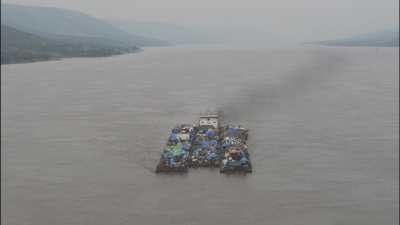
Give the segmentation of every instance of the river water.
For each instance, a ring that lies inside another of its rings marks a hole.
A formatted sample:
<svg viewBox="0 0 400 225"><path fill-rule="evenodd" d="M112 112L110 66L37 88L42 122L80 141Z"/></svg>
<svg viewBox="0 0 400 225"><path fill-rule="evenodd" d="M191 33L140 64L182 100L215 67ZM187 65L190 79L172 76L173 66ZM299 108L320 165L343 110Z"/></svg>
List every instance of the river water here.
<svg viewBox="0 0 400 225"><path fill-rule="evenodd" d="M129 224L152 225L160 224L189 225L241 224L308 225L390 225L399 223L398 178L398 79L399 67L398 48L334 48L312 47L256 49L221 47L167 47L146 49L140 53L104 58L79 58L57 61L1 66L2 224L11 225L66 225L89 224L120 225ZM171 127L179 123L194 122L199 114L207 110L219 110L223 112L225 122L239 123L250 129L249 145L254 171L251 175L224 175L213 169L192 169L186 175L155 175L154 170Z"/></svg>

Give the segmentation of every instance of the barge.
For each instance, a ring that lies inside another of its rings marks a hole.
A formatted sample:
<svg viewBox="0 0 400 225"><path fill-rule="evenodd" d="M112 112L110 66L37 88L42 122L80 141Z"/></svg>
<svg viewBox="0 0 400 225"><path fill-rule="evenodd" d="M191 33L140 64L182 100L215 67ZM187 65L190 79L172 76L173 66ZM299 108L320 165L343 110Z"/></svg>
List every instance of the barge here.
<svg viewBox="0 0 400 225"><path fill-rule="evenodd" d="M194 129L193 125L183 124L173 128L169 137L167 141L166 145L162 151L160 160L157 166L156 171L157 173L162 172L187 172L188 168L187 162L189 155L189 149L190 151L193 135Z"/></svg>
<svg viewBox="0 0 400 225"><path fill-rule="evenodd" d="M221 143L222 141L221 147L223 151L223 158L221 162L220 172L222 173L241 172L252 173L252 167L248 150L247 144L246 144L248 136L248 130L240 126L226 126L223 130L221 137Z"/></svg>
<svg viewBox="0 0 400 225"><path fill-rule="evenodd" d="M195 133L190 154L188 161L189 167L219 167L220 161L219 132L218 114L207 114L201 116L195 129Z"/></svg>

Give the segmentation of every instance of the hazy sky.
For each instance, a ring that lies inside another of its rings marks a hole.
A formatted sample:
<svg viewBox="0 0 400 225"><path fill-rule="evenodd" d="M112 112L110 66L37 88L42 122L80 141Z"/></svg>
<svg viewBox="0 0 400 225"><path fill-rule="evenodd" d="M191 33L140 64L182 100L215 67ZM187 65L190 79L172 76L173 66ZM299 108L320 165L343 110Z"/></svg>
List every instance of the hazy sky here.
<svg viewBox="0 0 400 225"><path fill-rule="evenodd" d="M33 5L50 6L79 10L102 19L114 19L163 22L177 24L237 27L259 30L259 33L272 33L276 36L291 37L299 41L303 41L333 38L374 31L398 26L398 14L399 0L266 0L163 0L110 0L106 1L96 0L3 0L3 3L12 3Z"/></svg>

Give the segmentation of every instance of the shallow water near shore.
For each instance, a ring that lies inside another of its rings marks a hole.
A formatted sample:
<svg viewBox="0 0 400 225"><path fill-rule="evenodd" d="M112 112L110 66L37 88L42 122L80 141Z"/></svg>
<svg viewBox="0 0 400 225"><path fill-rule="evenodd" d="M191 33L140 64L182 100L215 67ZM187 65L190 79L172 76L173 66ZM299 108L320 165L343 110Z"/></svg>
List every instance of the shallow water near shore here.
<svg viewBox="0 0 400 225"><path fill-rule="evenodd" d="M152 224L199 225L229 224L336 225L343 224L384 225L398 224L398 99L398 48L338 48L306 47L277 49L188 47L149 48L140 53L104 58L81 58L37 63L1 66L2 142L2 224L12 225L97 224ZM165 175L153 173L171 128L178 123L191 123L206 109L223 111L223 122L239 123L250 129L249 148L254 172L249 175L223 175L216 169L190 169L187 174Z"/></svg>

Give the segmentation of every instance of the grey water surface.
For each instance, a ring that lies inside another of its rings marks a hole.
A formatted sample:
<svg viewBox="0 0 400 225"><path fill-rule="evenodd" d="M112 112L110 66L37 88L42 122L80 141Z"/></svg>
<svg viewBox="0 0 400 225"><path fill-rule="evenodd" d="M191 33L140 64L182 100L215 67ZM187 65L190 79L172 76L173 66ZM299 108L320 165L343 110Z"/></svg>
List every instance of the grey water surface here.
<svg viewBox="0 0 400 225"><path fill-rule="evenodd" d="M276 48L188 47L149 48L140 53L104 58L79 58L56 61L1 66L2 224L6 225L122 225L126 224L153 225L213 225L217 224L292 225L385 225L398 224L398 159L398 79L399 67L398 48L328 48L318 47ZM192 169L186 175L158 175L154 173L160 152L171 128L181 122L194 122L199 114L208 109L223 111L224 122L240 123L250 129L249 149L254 168L253 175L224 175L213 169Z"/></svg>

